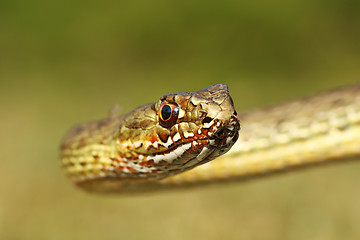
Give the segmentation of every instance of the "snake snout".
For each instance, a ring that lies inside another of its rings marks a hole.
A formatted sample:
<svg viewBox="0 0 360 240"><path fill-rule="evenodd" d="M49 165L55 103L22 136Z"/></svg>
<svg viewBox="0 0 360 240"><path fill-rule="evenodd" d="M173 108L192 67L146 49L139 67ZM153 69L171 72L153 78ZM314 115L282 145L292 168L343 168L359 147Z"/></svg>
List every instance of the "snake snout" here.
<svg viewBox="0 0 360 240"><path fill-rule="evenodd" d="M230 120L223 125L219 127L215 133L214 132L213 138L216 142L218 146L222 146L223 148L228 149L237 141L239 135L240 125L239 121L238 121L237 117L234 116L230 118Z"/></svg>
<svg viewBox="0 0 360 240"><path fill-rule="evenodd" d="M231 135L233 130L232 130L228 127L223 127L219 129L215 134L216 138L220 138L221 139L226 138Z"/></svg>

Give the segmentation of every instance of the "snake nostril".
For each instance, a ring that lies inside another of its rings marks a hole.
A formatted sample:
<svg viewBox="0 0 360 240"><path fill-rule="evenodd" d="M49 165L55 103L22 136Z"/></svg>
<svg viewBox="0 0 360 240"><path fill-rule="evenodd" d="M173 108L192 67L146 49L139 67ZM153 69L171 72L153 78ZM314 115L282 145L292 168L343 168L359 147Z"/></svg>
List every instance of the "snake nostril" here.
<svg viewBox="0 0 360 240"><path fill-rule="evenodd" d="M231 131L227 128L223 128L219 130L216 134L217 137L222 138L226 137L229 133Z"/></svg>

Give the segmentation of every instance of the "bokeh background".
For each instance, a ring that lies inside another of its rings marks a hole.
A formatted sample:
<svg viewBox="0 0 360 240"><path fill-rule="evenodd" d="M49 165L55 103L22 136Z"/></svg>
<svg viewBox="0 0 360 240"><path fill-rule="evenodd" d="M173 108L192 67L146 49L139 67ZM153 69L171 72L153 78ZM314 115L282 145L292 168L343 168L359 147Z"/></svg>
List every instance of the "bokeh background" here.
<svg viewBox="0 0 360 240"><path fill-rule="evenodd" d="M91 195L74 188L64 176L58 164L58 149L61 139L69 128L75 124L105 117L113 104L120 104L125 112L145 103L156 101L162 94L177 91L192 91L216 83L228 84L238 111L307 95L330 88L353 83L360 79L360 0L297 0L211 1L207 0L183 1L79 1L5 0L0 2L0 155L0 239L68 239L277 239L360 239L360 165L357 161L305 170L232 185L132 197L114 197Z"/></svg>

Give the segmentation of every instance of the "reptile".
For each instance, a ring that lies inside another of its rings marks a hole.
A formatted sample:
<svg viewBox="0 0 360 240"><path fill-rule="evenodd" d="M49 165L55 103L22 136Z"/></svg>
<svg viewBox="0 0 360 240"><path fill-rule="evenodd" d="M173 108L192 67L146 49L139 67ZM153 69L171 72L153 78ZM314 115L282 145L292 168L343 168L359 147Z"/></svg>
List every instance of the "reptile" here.
<svg viewBox="0 0 360 240"><path fill-rule="evenodd" d="M112 111L108 118L76 126L68 132L61 143L60 150L61 165L71 181L80 188L93 193L137 193L184 188L242 180L312 165L356 158L360 153L360 84L328 91L311 96L268 107L237 113L226 85L217 84L194 92L185 92L165 94L156 102L144 105L123 116L119 116L118 111Z"/></svg>

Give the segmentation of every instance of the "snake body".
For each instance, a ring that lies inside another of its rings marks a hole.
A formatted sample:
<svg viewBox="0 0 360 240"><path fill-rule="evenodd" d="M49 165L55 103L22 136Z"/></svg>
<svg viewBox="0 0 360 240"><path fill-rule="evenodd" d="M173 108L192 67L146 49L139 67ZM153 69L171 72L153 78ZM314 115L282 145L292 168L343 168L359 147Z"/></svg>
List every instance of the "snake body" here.
<svg viewBox="0 0 360 240"><path fill-rule="evenodd" d="M91 192L106 193L122 193L143 192L167 189L173 189L242 179L291 169L316 163L347 159L358 156L360 152L360 84L326 92L298 100L292 101L275 106L244 112L237 115L225 84L217 84L196 92L167 94L160 98L158 102L141 106L123 117L113 114L107 119L80 125L72 129L64 139L61 145L60 155L63 167L71 180L80 187ZM240 126L238 118L241 122L241 130L239 135Z"/></svg>

